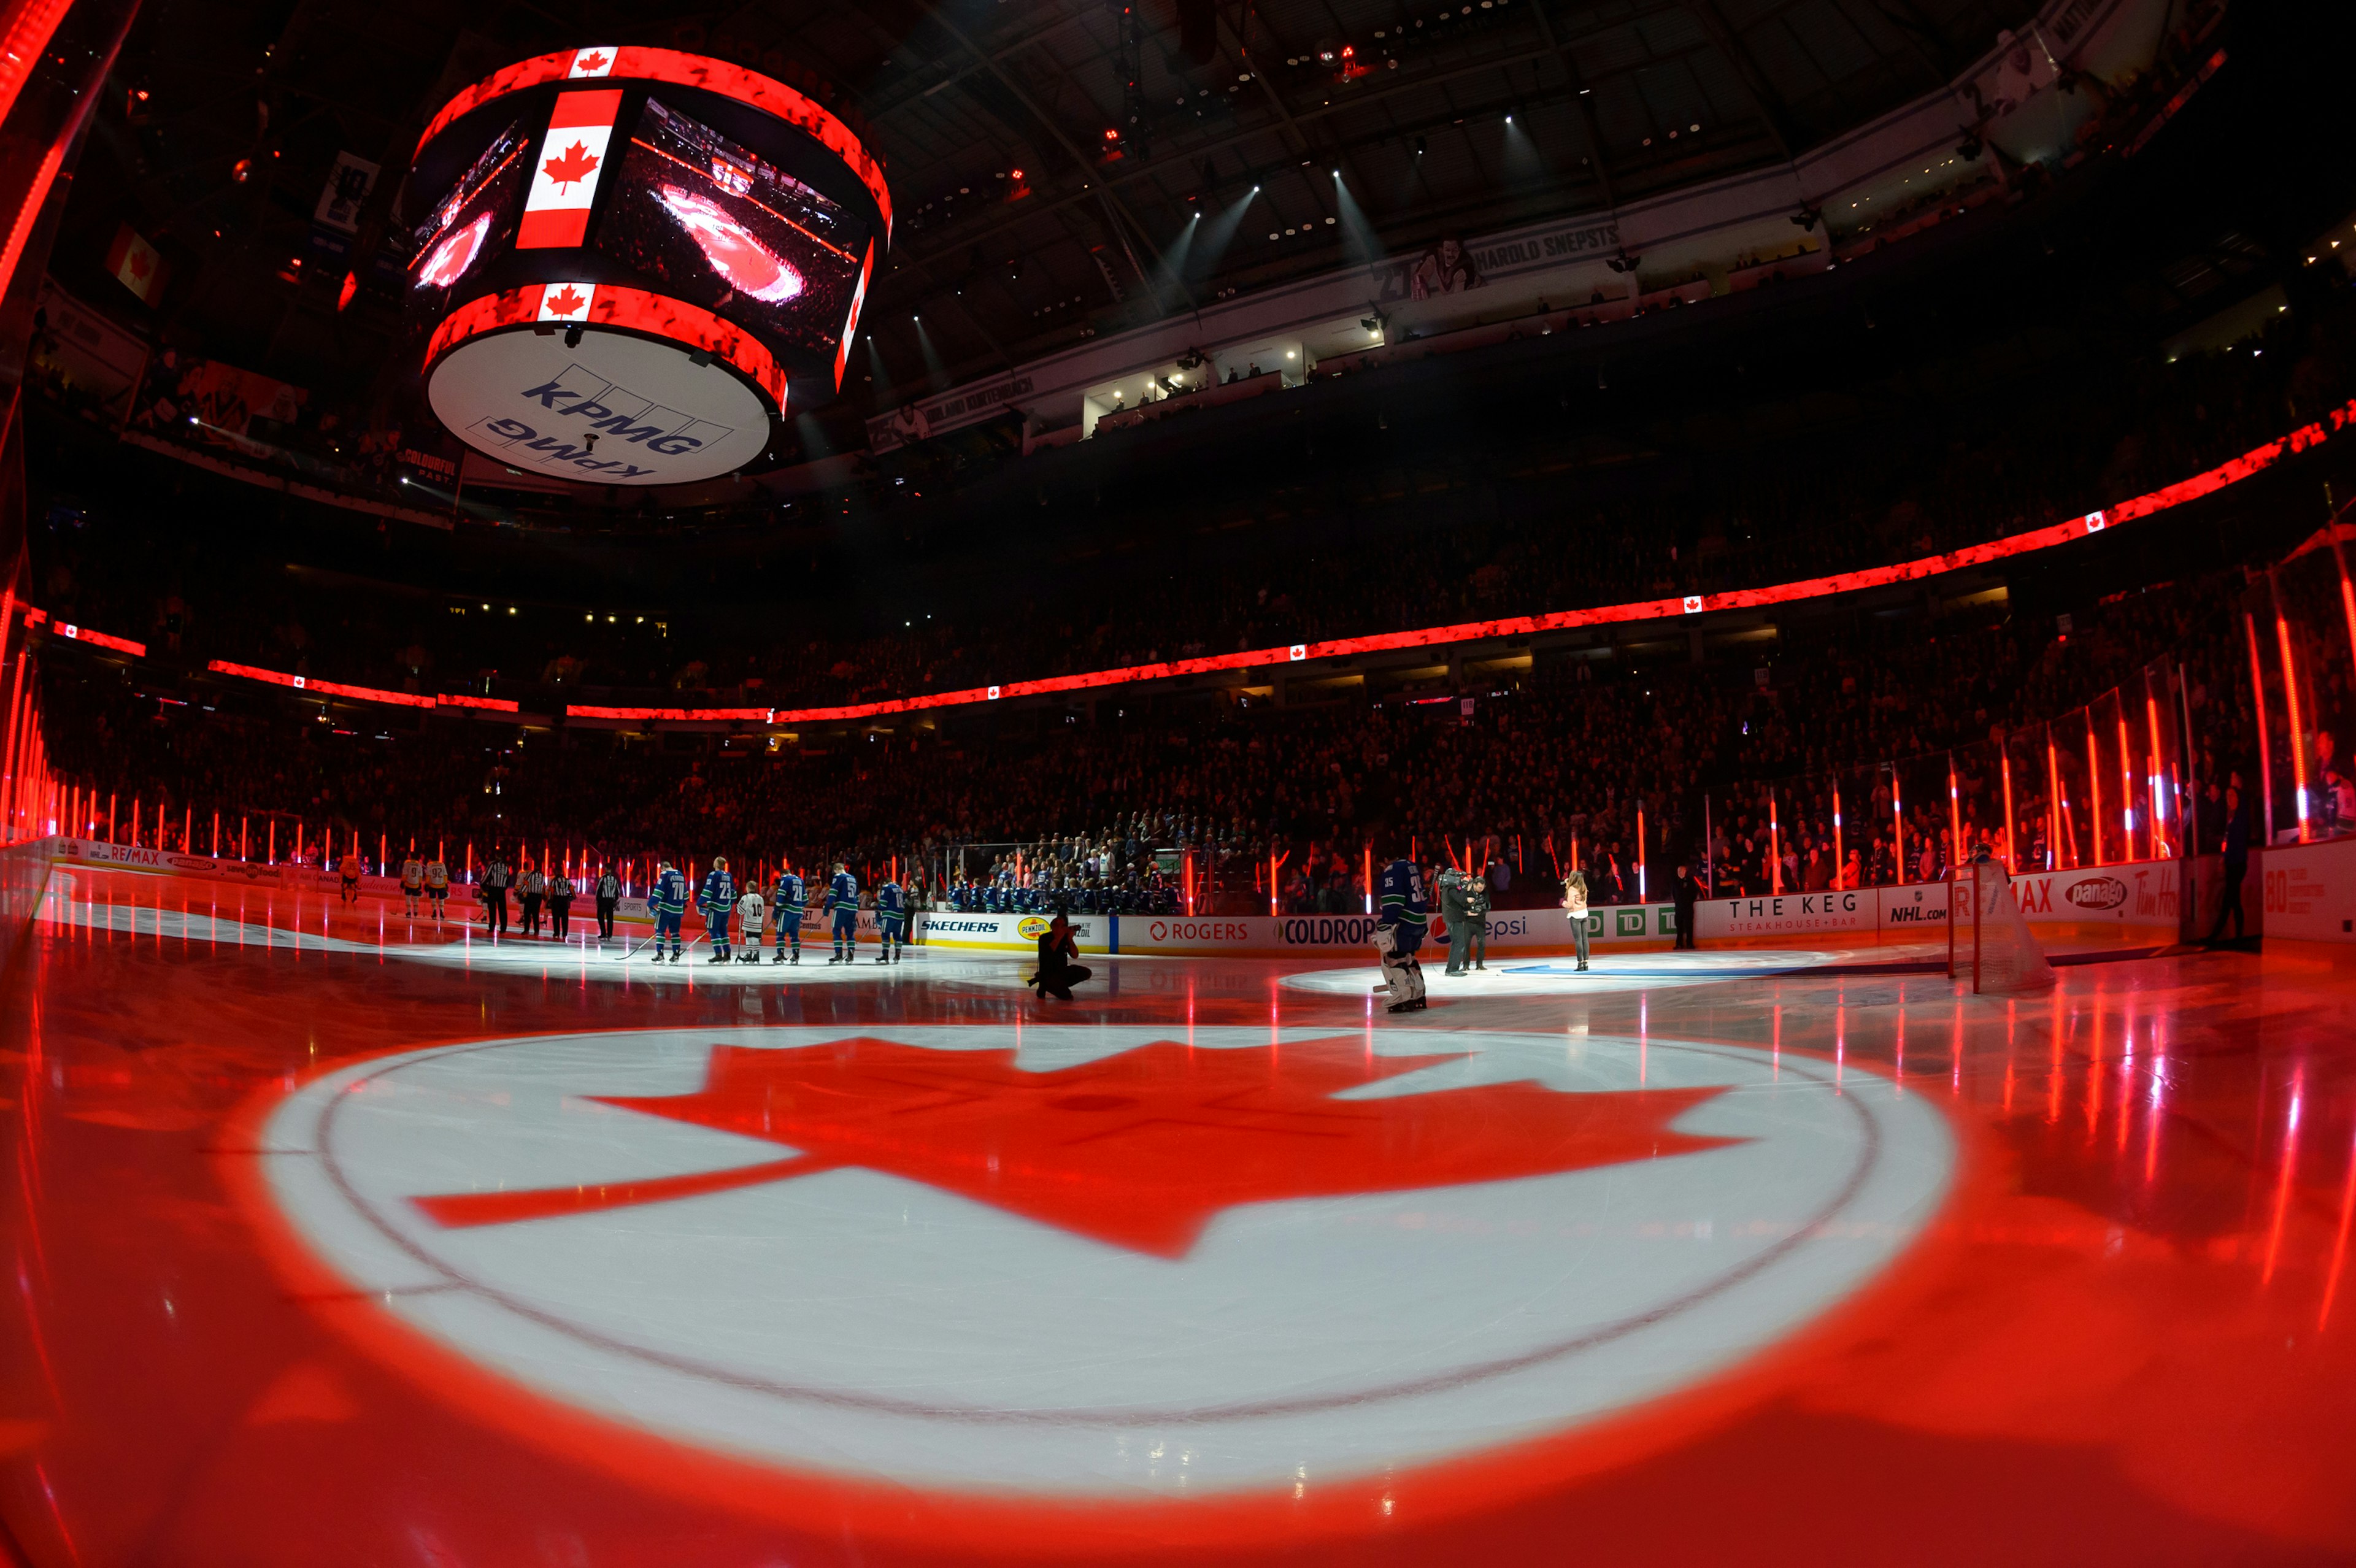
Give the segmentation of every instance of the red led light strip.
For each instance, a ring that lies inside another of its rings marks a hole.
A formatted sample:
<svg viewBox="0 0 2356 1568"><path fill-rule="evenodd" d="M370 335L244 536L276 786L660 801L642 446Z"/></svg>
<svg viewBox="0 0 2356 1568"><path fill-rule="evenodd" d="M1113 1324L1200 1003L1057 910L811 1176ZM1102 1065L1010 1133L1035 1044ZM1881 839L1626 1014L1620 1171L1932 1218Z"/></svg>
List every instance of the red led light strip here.
<svg viewBox="0 0 2356 1568"><path fill-rule="evenodd" d="M1004 698L1098 688L1181 676L1276 665L1320 658L1793 602L1918 580L2065 543L2199 499L2257 474L2356 423L2356 400L2317 421L2200 475L2109 508L1996 540L1910 561L1762 588L1447 625L1131 667L875 702L819 709L770 710L767 723L824 722L965 705ZM637 717L632 710L599 710L602 717Z"/></svg>
<svg viewBox="0 0 2356 1568"><path fill-rule="evenodd" d="M1768 587L1419 629L1119 668L877 702L802 709L659 708L567 705L567 717L605 720L782 723L826 722L971 704L1011 697L1095 688L1180 676L1303 661L1309 659L1792 602L1919 580L2070 542L2203 497L2255 475L2356 424L2356 400L2319 421L2199 475L2101 511L1962 549L1896 564ZM323 681L216 660L208 667L216 672L328 695L418 707L462 707L505 712L519 711L515 701L450 694L431 698ZM145 645L75 628L82 640L145 655ZM48 613L27 606L26 624L39 625Z"/></svg>
<svg viewBox="0 0 2356 1568"><path fill-rule="evenodd" d="M516 701L452 694L427 695L394 691L318 679L221 660L211 660L207 667L213 672L323 695L430 709L439 707L470 708L513 713L520 709Z"/></svg>
<svg viewBox="0 0 2356 1568"><path fill-rule="evenodd" d="M564 711L568 717L621 720L660 720L688 721L737 721L769 722L778 712L766 708L698 709L618 707L568 705Z"/></svg>
<svg viewBox="0 0 2356 1568"><path fill-rule="evenodd" d="M37 0L33 3L12 7L0 36L0 118L12 109L33 70L39 63L57 27L70 9L70 0ZM48 183L41 180L27 197L26 205L36 208Z"/></svg>
<svg viewBox="0 0 2356 1568"><path fill-rule="evenodd" d="M145 656L148 645L141 642L98 632L83 626L59 622L54 626L55 634L69 639L127 653L134 656ZM24 623L27 628L37 627L52 620L48 613L37 607L27 605L23 607Z"/></svg>
<svg viewBox="0 0 2356 1568"><path fill-rule="evenodd" d="M763 75L731 63L669 49L624 46L617 49L583 49L542 56L512 64L456 95L437 112L416 144L419 152L455 120L499 97L559 81L589 79L659 81L712 91L734 100L807 132L843 161L869 190L877 204L887 240L892 229L893 207L882 165L838 117L799 91ZM589 58L611 53L612 61L587 64Z"/></svg>
<svg viewBox="0 0 2356 1568"><path fill-rule="evenodd" d="M696 305L638 289L599 283L584 319L587 323L644 333L725 360L773 400L781 414L787 405L787 381L784 369L757 339ZM477 297L454 308L437 326L429 342L423 362L429 370L444 353L472 336L505 328L540 325L542 298L547 290L567 285L536 283Z"/></svg>

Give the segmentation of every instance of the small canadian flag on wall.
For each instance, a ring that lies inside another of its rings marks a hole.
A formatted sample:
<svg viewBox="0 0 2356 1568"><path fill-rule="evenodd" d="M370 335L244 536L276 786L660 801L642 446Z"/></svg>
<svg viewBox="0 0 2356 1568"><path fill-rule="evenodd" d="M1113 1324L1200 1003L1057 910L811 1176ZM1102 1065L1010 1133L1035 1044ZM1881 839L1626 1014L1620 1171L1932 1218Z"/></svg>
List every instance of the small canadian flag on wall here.
<svg viewBox="0 0 2356 1568"><path fill-rule="evenodd" d="M152 304L160 297L167 264L157 250L126 223L121 224L106 255L106 269L144 302Z"/></svg>

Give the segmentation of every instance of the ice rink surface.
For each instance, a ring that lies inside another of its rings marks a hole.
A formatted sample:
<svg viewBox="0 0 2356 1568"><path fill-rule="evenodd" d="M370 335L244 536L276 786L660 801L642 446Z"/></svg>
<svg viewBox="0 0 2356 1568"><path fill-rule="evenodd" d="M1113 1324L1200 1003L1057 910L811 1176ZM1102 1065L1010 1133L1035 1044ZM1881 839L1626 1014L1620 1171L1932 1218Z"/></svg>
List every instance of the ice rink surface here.
<svg viewBox="0 0 2356 1568"><path fill-rule="evenodd" d="M1399 1563L1590 1561L2329 1562L2356 1553L2348 1256L2356 1202L2355 963L2334 950L2091 957L2044 994L1971 997L1918 944L1625 951L1428 974L1429 1010L1386 1015L1371 963L1111 957L1067 1005L1026 991L1027 957L909 951L904 962L651 965L616 944L488 941L380 906L82 869L55 876L6 1017L12 1167L11 1525L91 1563Z"/></svg>

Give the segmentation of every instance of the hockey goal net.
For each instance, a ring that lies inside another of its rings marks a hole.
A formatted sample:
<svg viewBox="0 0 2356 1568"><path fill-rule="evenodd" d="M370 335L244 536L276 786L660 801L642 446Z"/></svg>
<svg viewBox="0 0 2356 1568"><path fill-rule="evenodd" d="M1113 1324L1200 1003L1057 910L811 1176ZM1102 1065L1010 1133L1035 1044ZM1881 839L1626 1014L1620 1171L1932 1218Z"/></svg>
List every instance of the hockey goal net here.
<svg viewBox="0 0 2356 1568"><path fill-rule="evenodd" d="M2011 880L2001 866L1988 861L1976 861L1959 870L1951 887L1949 904L1949 976L1969 978L1974 994L2031 992L2055 985L2055 975L2030 930L2011 889Z"/></svg>

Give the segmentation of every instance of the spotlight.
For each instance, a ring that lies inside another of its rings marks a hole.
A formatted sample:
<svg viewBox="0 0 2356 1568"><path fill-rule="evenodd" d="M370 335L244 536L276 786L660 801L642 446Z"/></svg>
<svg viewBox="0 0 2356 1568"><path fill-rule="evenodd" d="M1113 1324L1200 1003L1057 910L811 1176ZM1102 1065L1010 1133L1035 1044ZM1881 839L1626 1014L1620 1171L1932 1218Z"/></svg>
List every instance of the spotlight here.
<svg viewBox="0 0 2356 1568"><path fill-rule="evenodd" d="M1424 155L1428 150L1428 144L1427 139L1423 134L1419 134L1414 138L1413 148L1414 155L1419 157Z"/></svg>
<svg viewBox="0 0 2356 1568"><path fill-rule="evenodd" d="M575 324L566 326L562 338L567 348L578 347L582 341L583 330L580 325Z"/></svg>

